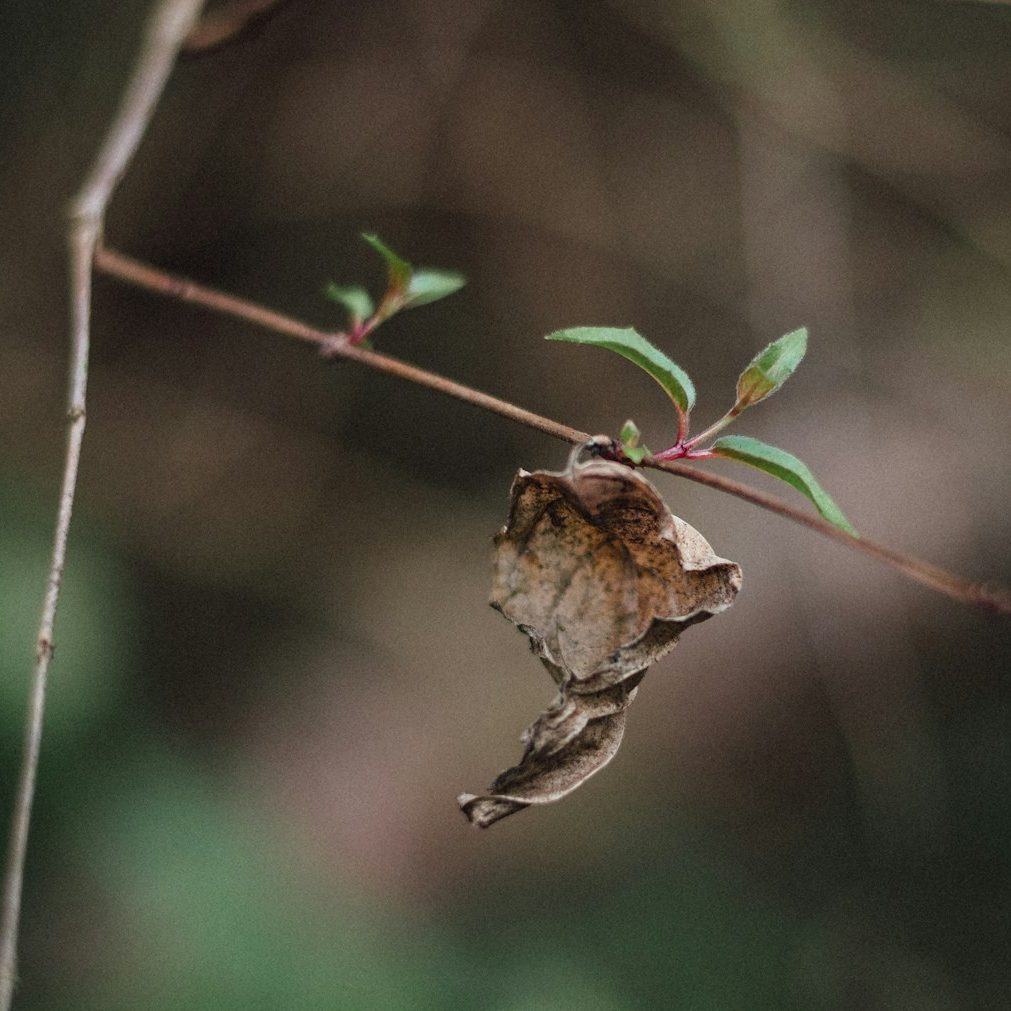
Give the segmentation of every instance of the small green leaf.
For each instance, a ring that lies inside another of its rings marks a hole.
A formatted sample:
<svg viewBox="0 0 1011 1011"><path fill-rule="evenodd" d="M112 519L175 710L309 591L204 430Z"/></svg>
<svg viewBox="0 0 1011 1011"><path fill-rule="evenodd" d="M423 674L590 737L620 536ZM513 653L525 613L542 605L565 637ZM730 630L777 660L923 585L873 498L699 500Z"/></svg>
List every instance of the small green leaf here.
<svg viewBox="0 0 1011 1011"><path fill-rule="evenodd" d="M807 329L802 327L787 334L770 344L756 356L737 380L737 403L734 409L736 413L765 399L777 391L793 373L805 355L807 346Z"/></svg>
<svg viewBox="0 0 1011 1011"><path fill-rule="evenodd" d="M786 482L807 496L825 519L854 536L860 536L833 500L816 480L806 465L793 455L754 438L743 436L723 436L713 444L712 451L715 455L747 463Z"/></svg>
<svg viewBox="0 0 1011 1011"><path fill-rule="evenodd" d="M692 382L686 373L662 352L631 328L591 327L577 327L554 332L546 336L545 340L570 342L606 348L630 360L652 376L657 383L663 388L680 412L687 416L695 402L695 390Z"/></svg>
<svg viewBox="0 0 1011 1011"><path fill-rule="evenodd" d="M325 287L323 293L326 298L343 306L348 312L352 320L357 323L370 317L374 311L373 302L368 292L361 286L340 286L330 281Z"/></svg>
<svg viewBox="0 0 1011 1011"><path fill-rule="evenodd" d="M413 271L407 287L403 308L412 308L430 303L454 293L466 284L466 277L456 272L434 269L424 268Z"/></svg>
<svg viewBox="0 0 1011 1011"><path fill-rule="evenodd" d="M638 446L641 433L634 421L629 418L624 424L619 434L619 438L624 446Z"/></svg>
<svg viewBox="0 0 1011 1011"><path fill-rule="evenodd" d="M362 233L362 238L383 257L387 265L390 291L402 292L406 290L410 282L413 271L411 264L402 258L382 242L375 233Z"/></svg>
<svg viewBox="0 0 1011 1011"><path fill-rule="evenodd" d="M633 420L628 419L622 427L619 436L625 456L634 463L638 464L647 456L652 454L646 445L640 445L640 432Z"/></svg>

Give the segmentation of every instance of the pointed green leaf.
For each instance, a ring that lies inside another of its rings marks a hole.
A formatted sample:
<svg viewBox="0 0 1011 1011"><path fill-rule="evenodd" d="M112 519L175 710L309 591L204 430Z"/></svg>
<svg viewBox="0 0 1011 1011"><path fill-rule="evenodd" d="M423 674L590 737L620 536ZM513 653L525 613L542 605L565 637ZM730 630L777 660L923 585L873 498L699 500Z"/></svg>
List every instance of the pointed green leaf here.
<svg viewBox="0 0 1011 1011"><path fill-rule="evenodd" d="M466 284L466 277L456 272L435 269L424 268L413 271L407 287L403 308L412 308L430 303L454 293Z"/></svg>
<svg viewBox="0 0 1011 1011"><path fill-rule="evenodd" d="M807 329L802 327L787 334L770 344L756 356L738 379L736 413L763 400L777 391L796 369L805 355L807 346Z"/></svg>
<svg viewBox="0 0 1011 1011"><path fill-rule="evenodd" d="M723 436L713 444L712 451L715 455L747 463L786 482L807 496L826 520L855 536L859 536L835 502L820 485L805 464L791 454L754 438L743 436Z"/></svg>
<svg viewBox="0 0 1011 1011"><path fill-rule="evenodd" d="M370 317L374 311L372 299L364 287L360 286L340 286L330 281L322 291L326 298L343 306L347 310L353 322L360 322Z"/></svg>
<svg viewBox="0 0 1011 1011"><path fill-rule="evenodd" d="M624 424L619 434L619 438L625 455L628 459L637 464L650 454L650 450L644 445L640 445L640 432L633 420L629 419Z"/></svg>
<svg viewBox="0 0 1011 1011"><path fill-rule="evenodd" d="M629 418L623 425L619 435L620 440L624 446L636 446L639 444L641 433L634 421Z"/></svg>
<svg viewBox="0 0 1011 1011"><path fill-rule="evenodd" d="M577 327L554 332L546 336L546 340L570 342L606 348L630 360L652 376L665 391L681 412L687 414L695 404L695 390L692 382L686 373L662 352L631 328L591 327Z"/></svg>
<svg viewBox="0 0 1011 1011"><path fill-rule="evenodd" d="M362 238L383 257L387 265L389 284L391 290L401 292L406 290L411 278L413 270L411 264L402 258L382 242L375 233L362 233Z"/></svg>

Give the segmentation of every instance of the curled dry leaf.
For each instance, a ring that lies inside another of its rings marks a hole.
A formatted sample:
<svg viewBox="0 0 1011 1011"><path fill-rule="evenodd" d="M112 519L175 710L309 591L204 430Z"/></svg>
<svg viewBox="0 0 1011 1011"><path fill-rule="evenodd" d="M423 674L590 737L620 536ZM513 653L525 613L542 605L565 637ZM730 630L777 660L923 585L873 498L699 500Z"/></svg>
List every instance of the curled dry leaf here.
<svg viewBox="0 0 1011 1011"><path fill-rule="evenodd" d="M672 649L684 628L728 608L742 583L739 566L715 555L708 543L696 530L671 513L652 484L636 471L616 462L596 458L580 463L577 449L564 472L519 472L513 483L508 523L495 538L495 571L491 603L529 637L530 644L558 686L558 698L521 737L526 749L519 764L501 773L484 796L460 795L459 804L470 822L482 828L531 804L549 803L572 791L614 757L623 736L626 712L649 665Z"/></svg>

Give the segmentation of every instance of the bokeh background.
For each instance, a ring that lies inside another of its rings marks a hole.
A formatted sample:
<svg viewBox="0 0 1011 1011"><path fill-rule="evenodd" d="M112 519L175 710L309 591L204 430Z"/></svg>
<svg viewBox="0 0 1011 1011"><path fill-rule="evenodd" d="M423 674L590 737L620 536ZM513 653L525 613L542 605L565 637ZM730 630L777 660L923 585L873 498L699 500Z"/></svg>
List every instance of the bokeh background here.
<svg viewBox="0 0 1011 1011"><path fill-rule="evenodd" d="M731 612L696 628L645 679L617 760L569 799L476 833L454 805L519 757L518 734L552 698L552 686L517 632L487 607L491 544L516 467L561 467L567 447L496 417L350 365L331 366L284 338L98 279L88 433L62 606L26 885L20 1009L489 1009L493 1011L1004 1008L1011 985L1010 624L961 608L818 536L709 490L657 476L671 507L745 568L745 588ZM541 342L547 331L575 324L634 324L693 374L703 425L728 407L737 373L761 345L802 323L811 329L810 356L786 389L737 426L801 455L865 533L978 578L1010 580L1011 7L999 3L548 0L291 1L238 43L182 61L109 215L107 241L131 254L328 327L341 320L319 293L323 281L382 283L382 266L356 235L373 228L412 261L462 270L471 280L461 295L400 317L380 332L380 348L586 430L614 433L631 414L655 449L673 437L665 399L644 374L604 352ZM3 0L0 16L0 768L7 818L62 455L66 325L62 210L98 145L134 56L148 0ZM771 488L764 476L721 463L717 469Z"/></svg>

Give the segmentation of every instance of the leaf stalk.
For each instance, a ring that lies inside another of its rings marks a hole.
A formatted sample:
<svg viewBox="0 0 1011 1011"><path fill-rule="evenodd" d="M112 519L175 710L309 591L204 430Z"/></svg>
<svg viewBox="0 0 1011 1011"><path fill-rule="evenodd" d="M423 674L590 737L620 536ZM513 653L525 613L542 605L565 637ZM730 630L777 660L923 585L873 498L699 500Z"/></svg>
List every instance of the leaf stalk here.
<svg viewBox="0 0 1011 1011"><path fill-rule="evenodd" d="M736 405L702 432L686 442L685 447L688 451L685 455L694 458L698 457L693 451L697 445L710 441L715 435L723 430L737 418L743 409Z"/></svg>

